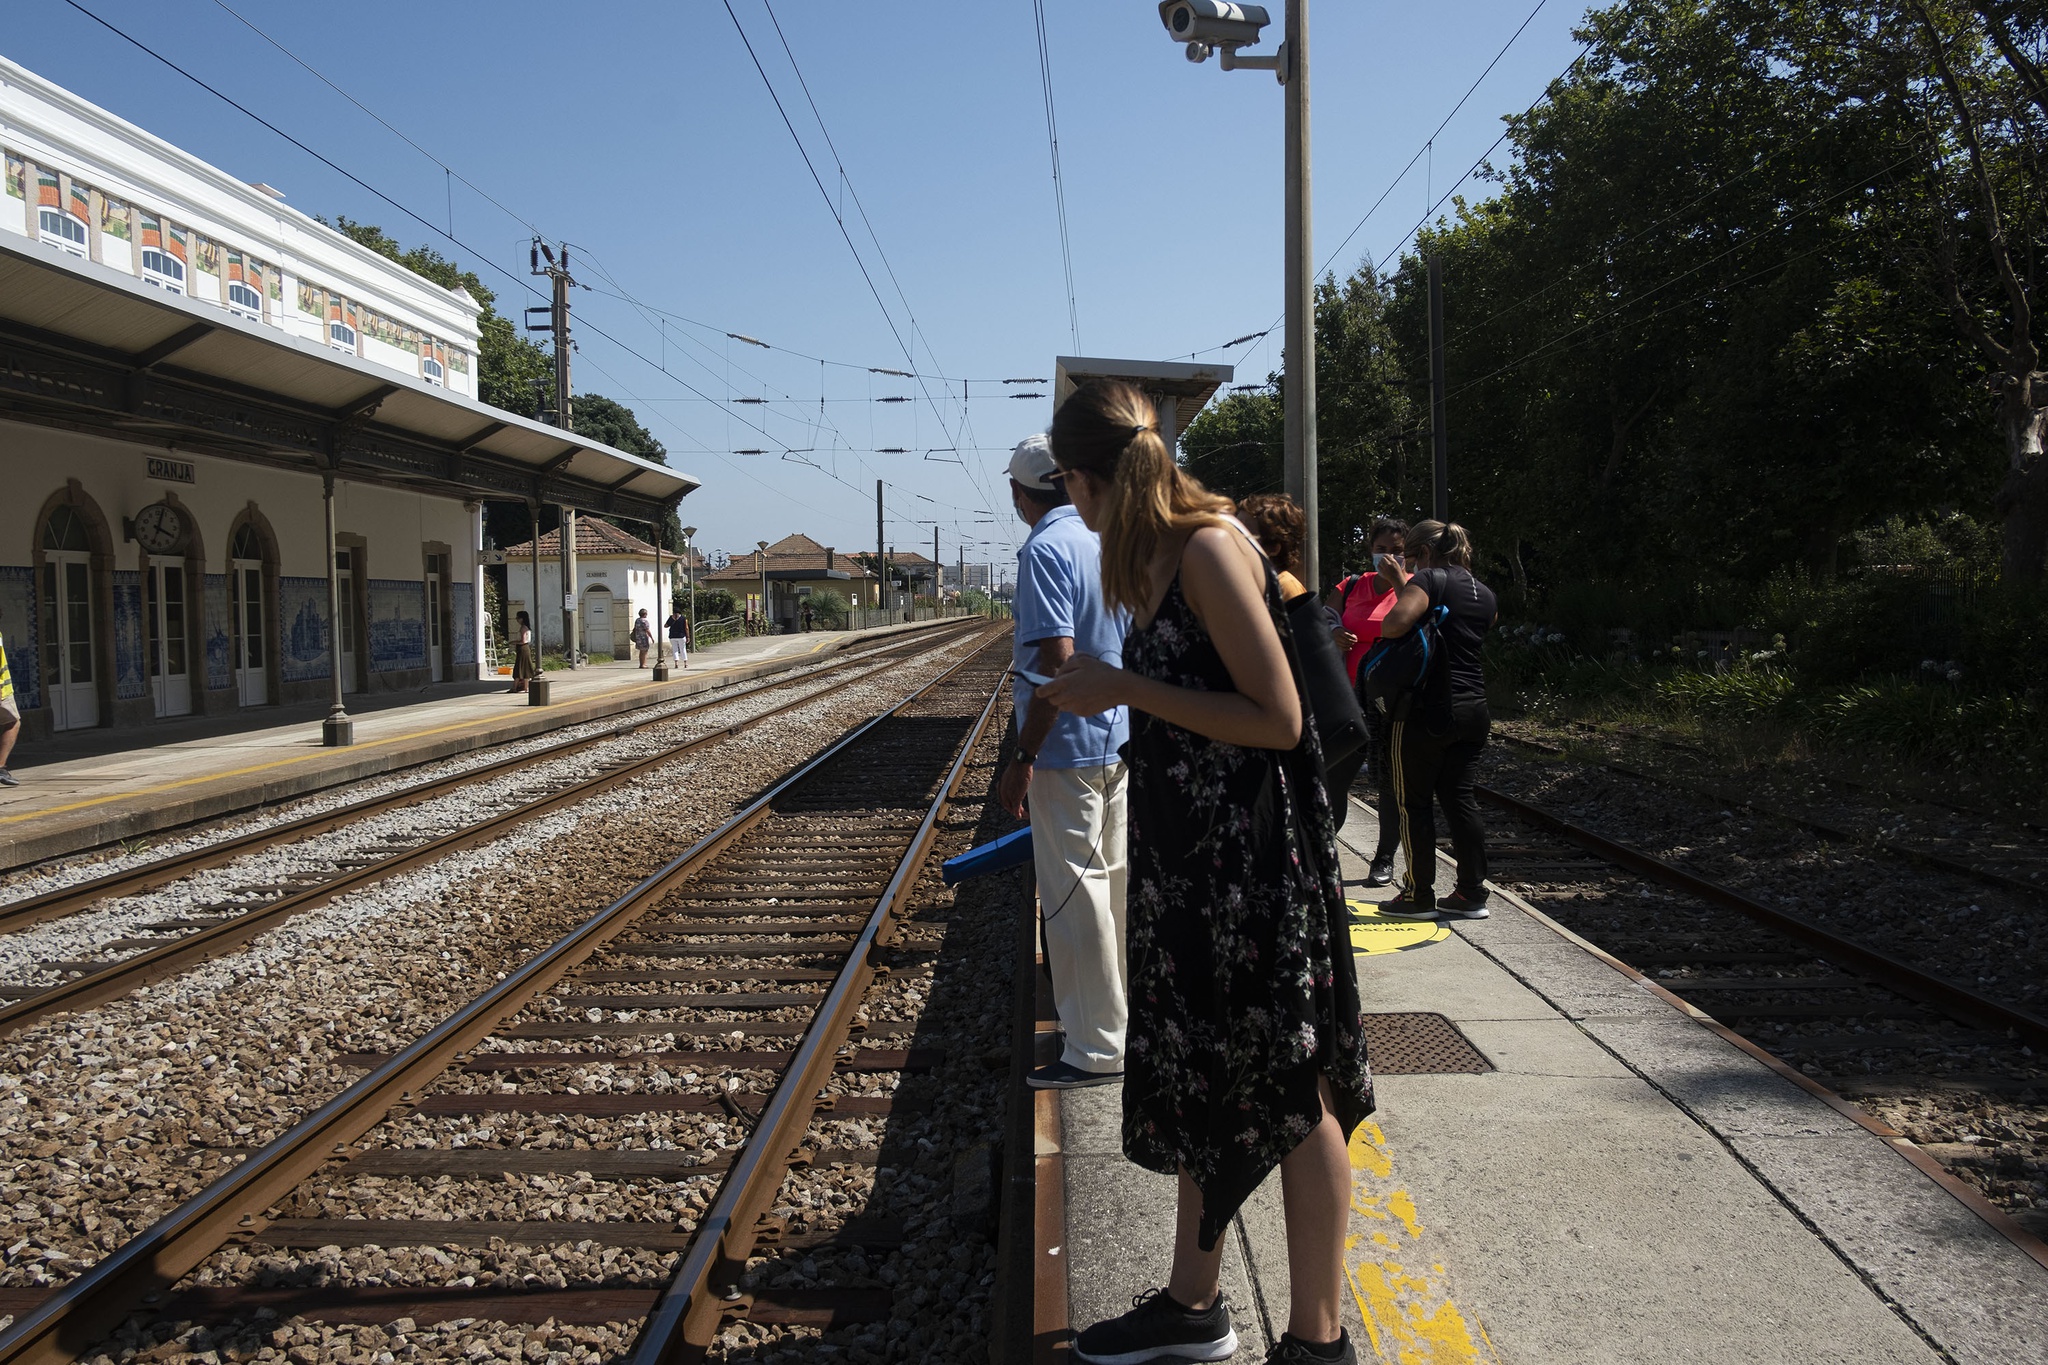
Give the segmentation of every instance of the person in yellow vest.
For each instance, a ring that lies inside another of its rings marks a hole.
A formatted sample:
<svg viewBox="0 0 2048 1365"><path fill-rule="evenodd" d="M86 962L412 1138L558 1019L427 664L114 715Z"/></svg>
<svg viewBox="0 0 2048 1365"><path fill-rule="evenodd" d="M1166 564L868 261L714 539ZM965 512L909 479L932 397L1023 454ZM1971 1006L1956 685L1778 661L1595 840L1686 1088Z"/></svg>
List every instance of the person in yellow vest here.
<svg viewBox="0 0 2048 1365"><path fill-rule="evenodd" d="M20 713L15 697L5 646L4 635L0 635L0 786L14 787L20 784L7 768L7 763L19 731Z"/></svg>

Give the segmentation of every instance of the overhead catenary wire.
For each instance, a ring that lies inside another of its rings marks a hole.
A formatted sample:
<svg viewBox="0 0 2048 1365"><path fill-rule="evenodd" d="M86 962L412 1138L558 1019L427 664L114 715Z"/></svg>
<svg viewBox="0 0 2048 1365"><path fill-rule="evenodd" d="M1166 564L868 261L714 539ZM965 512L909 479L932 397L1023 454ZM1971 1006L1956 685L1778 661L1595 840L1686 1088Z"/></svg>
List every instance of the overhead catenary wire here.
<svg viewBox="0 0 2048 1365"><path fill-rule="evenodd" d="M1082 353L1078 331L1078 315L1069 230L1058 142L1057 122L1049 57L1049 47L1043 0L1033 0L1040 74L1061 251L1067 297L1071 339L1075 355Z"/></svg>

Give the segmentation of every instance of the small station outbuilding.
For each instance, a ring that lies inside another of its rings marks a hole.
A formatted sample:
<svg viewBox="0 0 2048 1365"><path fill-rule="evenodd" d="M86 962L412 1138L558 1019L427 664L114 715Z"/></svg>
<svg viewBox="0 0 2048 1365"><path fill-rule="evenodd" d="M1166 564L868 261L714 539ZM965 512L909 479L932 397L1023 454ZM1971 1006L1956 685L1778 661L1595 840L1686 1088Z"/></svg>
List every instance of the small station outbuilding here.
<svg viewBox="0 0 2048 1365"><path fill-rule="evenodd" d="M700 586L730 590L746 615L759 617L764 611L763 591L766 586L765 616L790 631L799 627L803 600L816 591L837 592L853 607L879 607L879 581L859 561L798 532L760 549L733 552L726 568L698 576Z"/></svg>
<svg viewBox="0 0 2048 1365"><path fill-rule="evenodd" d="M576 567L578 635L582 650L593 659L630 657L630 631L639 610L645 609L658 637L685 574L677 553L662 550L619 527L593 517L577 517L574 563ZM531 540L505 550L508 613L527 608L533 600L552 605L562 601L561 536L559 529L542 534L539 545L540 586L537 598L533 591L533 545ZM561 647L563 621L559 611L544 611L538 615L542 647Z"/></svg>

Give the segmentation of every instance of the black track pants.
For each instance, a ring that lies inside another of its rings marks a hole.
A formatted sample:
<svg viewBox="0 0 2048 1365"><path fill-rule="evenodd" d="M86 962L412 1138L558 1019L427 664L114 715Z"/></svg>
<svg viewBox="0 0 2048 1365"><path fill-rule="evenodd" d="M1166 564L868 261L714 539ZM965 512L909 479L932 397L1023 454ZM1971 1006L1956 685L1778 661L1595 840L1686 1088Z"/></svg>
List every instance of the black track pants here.
<svg viewBox="0 0 2048 1365"><path fill-rule="evenodd" d="M1487 868L1484 827L1475 792L1477 760L1490 732L1490 719L1483 701L1454 704L1451 727L1443 734L1433 734L1419 717L1394 724L1391 744L1395 781L1401 794L1399 826L1401 846L1407 860L1403 897L1427 906L1435 904L1436 838L1435 804L1442 803L1458 868L1457 890L1473 900L1483 897Z"/></svg>

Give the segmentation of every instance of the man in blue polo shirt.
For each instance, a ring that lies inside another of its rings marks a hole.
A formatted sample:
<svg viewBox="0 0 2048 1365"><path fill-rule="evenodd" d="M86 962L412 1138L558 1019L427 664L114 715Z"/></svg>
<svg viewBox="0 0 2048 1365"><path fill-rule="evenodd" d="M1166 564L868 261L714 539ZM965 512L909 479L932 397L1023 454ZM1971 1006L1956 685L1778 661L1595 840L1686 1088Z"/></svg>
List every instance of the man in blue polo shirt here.
<svg viewBox="0 0 2048 1365"><path fill-rule="evenodd" d="M1118 751L1128 738L1128 713L1121 707L1091 717L1065 713L1037 698L1027 673L1048 679L1076 651L1119 666L1128 617L1104 605L1099 537L1085 526L1057 479L1048 441L1037 434L1018 444L1009 463L1013 506L1032 529L1020 552L1013 647L1017 752L998 786L1001 805L1022 815L1028 790L1034 857L1049 972L1065 1040L1061 1057L1028 1077L1034 1088L1068 1088L1121 1080L1127 1012L1124 934L1126 869L1126 772Z"/></svg>

